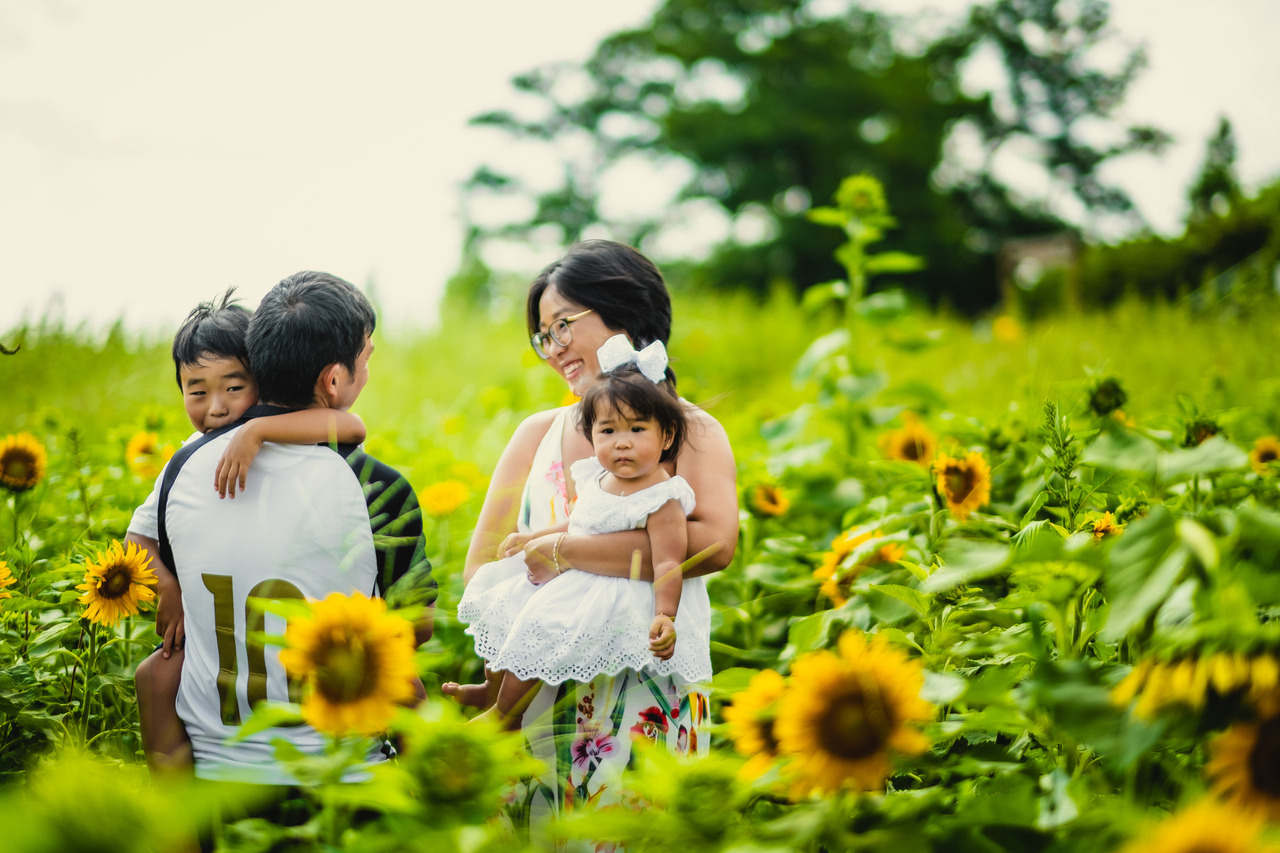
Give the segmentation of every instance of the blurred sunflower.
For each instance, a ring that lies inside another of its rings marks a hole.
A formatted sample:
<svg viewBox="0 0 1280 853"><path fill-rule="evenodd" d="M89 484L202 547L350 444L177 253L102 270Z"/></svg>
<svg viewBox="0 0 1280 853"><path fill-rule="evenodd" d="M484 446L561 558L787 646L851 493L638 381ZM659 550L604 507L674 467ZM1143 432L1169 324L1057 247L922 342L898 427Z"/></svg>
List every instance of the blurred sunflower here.
<svg viewBox="0 0 1280 853"><path fill-rule="evenodd" d="M6 561L0 560L0 599L10 598L11 594L6 588L12 586L16 583L16 578L14 578L11 571L8 566Z"/></svg>
<svg viewBox="0 0 1280 853"><path fill-rule="evenodd" d="M45 449L35 437L27 432L6 436L0 444L0 485L13 492L21 492L32 488L42 479L45 473L47 458Z"/></svg>
<svg viewBox="0 0 1280 853"><path fill-rule="evenodd" d="M927 469L937 449L936 437L913 415L906 415L904 419L904 425L902 429L888 432L882 435L879 441L881 451L885 458L913 462Z"/></svg>
<svg viewBox="0 0 1280 853"><path fill-rule="evenodd" d="M887 214L888 208L882 183L871 175L859 174L846 177L841 183L834 195L834 199L838 207L858 217L865 218Z"/></svg>
<svg viewBox="0 0 1280 853"><path fill-rule="evenodd" d="M781 699L775 729L780 752L791 759L789 767L798 791L832 792L848 784L860 790L880 790L892 769L891 754L906 755L923 751L930 743L912 724L931 719L933 707L919 697L923 684L923 666L890 646L883 633L869 640L858 631L848 631L838 640L839 656L825 649L802 656L793 665L789 689Z"/></svg>
<svg viewBox="0 0 1280 853"><path fill-rule="evenodd" d="M963 457L939 456L932 465L938 491L944 499L953 515L963 521L976 509L989 503L991 482L990 469L982 455L975 451Z"/></svg>
<svg viewBox="0 0 1280 853"><path fill-rule="evenodd" d="M1135 701L1134 714L1149 720L1163 707L1180 704L1193 708L1202 708L1210 689L1222 696L1243 689L1254 704L1264 703L1280 683L1280 661L1270 653L1250 656L1241 653L1217 652L1211 654L1165 662L1148 658L1138 663L1112 691L1112 701L1123 707Z"/></svg>
<svg viewBox="0 0 1280 853"><path fill-rule="evenodd" d="M748 683L747 689L733 696L731 705L724 709L723 715L736 750L749 759L740 772L743 779L757 779L766 772L778 754L778 744L774 733L778 701L785 691L785 678L775 670L760 670Z"/></svg>
<svg viewBox="0 0 1280 853"><path fill-rule="evenodd" d="M754 514L761 517L777 517L786 513L792 503L782 488L776 485L762 483L754 486L749 490L748 503L749 507Z"/></svg>
<svg viewBox="0 0 1280 853"><path fill-rule="evenodd" d="M1102 379L1094 384L1090 391L1089 406L1098 416L1105 416L1120 410L1128 400L1127 394L1117 379L1110 377Z"/></svg>
<svg viewBox="0 0 1280 853"><path fill-rule="evenodd" d="M834 603L836 607L842 607L848 600L853 581L865 569L875 565L897 562L906 554L905 546L897 542L888 542L851 565L844 565L858 547L884 534L879 530L860 532L855 527L833 538L831 550L824 554L822 562L813 572L813 577L821 583L820 592Z"/></svg>
<svg viewBox="0 0 1280 853"><path fill-rule="evenodd" d="M1275 472L1275 467L1268 464L1280 460L1280 440L1275 436L1266 436L1256 440L1255 444L1249 455L1251 465L1258 474L1263 475Z"/></svg>
<svg viewBox="0 0 1280 853"><path fill-rule="evenodd" d="M143 479L154 479L158 477L163 467L174 454L175 448L170 443L160 447L158 434L154 432L140 431L132 436L127 445L125 455L126 463L132 472Z"/></svg>
<svg viewBox="0 0 1280 853"><path fill-rule="evenodd" d="M1214 789L1217 794L1245 810L1260 813L1271 821L1280 821L1280 715L1273 714L1257 722L1235 725L1213 740L1211 747L1212 756L1206 767L1206 772L1213 781Z"/></svg>
<svg viewBox="0 0 1280 853"><path fill-rule="evenodd" d="M291 677L306 680L302 716L315 729L333 734L374 734L384 730L394 715L397 704L414 696L414 627L405 619L387 612L384 600L355 593L348 597L334 592L322 601L312 603L310 617L289 620L285 634L286 646L279 658Z"/></svg>
<svg viewBox="0 0 1280 853"><path fill-rule="evenodd" d="M88 605L83 615L86 619L107 626L115 625L122 617L138 614L141 603L155 599L155 591L151 588L158 582L150 564L150 556L133 541L126 545L114 540L105 550L99 552L94 561L85 562L86 570L83 583L76 586L85 593L78 599L79 603Z"/></svg>
<svg viewBox="0 0 1280 853"><path fill-rule="evenodd" d="M470 491L465 484L457 480L446 480L429 485L420 492L419 497L420 504L424 511L433 516L442 516L449 515L456 511L470 496Z"/></svg>
<svg viewBox="0 0 1280 853"><path fill-rule="evenodd" d="M1262 821L1231 806L1204 800L1163 821L1148 835L1122 848L1123 853L1276 853L1276 848L1270 845L1263 846L1259 839Z"/></svg>
<svg viewBox="0 0 1280 853"><path fill-rule="evenodd" d="M1124 525L1117 524L1112 513L1108 511L1095 520L1092 525L1092 536L1095 541L1099 541L1109 536L1115 536L1121 534L1124 529Z"/></svg>
<svg viewBox="0 0 1280 853"><path fill-rule="evenodd" d="M1197 446L1214 436L1222 433L1222 427L1214 420L1207 417L1198 417L1187 423L1184 434L1183 447L1189 448Z"/></svg>

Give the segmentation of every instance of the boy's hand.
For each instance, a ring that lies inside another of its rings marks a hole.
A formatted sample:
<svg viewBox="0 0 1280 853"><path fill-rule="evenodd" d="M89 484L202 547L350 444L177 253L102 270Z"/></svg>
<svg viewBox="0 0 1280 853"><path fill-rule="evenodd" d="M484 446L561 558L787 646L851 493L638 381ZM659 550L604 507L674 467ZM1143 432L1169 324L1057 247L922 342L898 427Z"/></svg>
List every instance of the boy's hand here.
<svg viewBox="0 0 1280 853"><path fill-rule="evenodd" d="M218 463L215 473L215 487L221 499L229 496L234 499L237 483L241 491L245 489L247 471L261 449L263 442L247 425L234 433Z"/></svg>
<svg viewBox="0 0 1280 853"><path fill-rule="evenodd" d="M157 572L158 599L156 621L156 633L162 637L162 657L169 658L175 648L182 648L185 641L185 621L180 587L175 577L169 571Z"/></svg>
<svg viewBox="0 0 1280 853"><path fill-rule="evenodd" d="M666 660L672 657L676 642L676 631L672 618L664 614L658 614L651 624L649 635L650 639L650 649L654 656L661 660Z"/></svg>

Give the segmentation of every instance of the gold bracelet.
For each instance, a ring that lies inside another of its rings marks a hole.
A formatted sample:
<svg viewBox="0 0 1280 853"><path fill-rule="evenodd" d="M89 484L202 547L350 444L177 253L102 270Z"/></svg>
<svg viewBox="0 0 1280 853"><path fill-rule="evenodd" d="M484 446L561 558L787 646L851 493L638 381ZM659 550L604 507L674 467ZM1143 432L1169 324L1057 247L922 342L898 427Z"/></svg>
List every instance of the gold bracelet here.
<svg viewBox="0 0 1280 853"><path fill-rule="evenodd" d="M560 566L559 554L561 543L568 532L562 532L554 542L552 555L553 563L558 575L563 573L566 567Z"/></svg>

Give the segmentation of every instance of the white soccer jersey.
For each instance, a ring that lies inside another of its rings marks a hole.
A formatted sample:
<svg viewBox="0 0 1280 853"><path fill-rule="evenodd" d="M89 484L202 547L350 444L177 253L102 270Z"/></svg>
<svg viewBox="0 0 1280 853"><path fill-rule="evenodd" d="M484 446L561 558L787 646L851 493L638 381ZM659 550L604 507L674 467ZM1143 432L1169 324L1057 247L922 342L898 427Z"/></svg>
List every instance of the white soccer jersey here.
<svg viewBox="0 0 1280 853"><path fill-rule="evenodd" d="M324 740L308 726L272 729L235 743L227 742L260 699L288 700L288 684L275 647L245 642L257 632L283 634L283 619L251 609L246 601L251 597L322 599L333 592L373 594L377 569L374 544L367 504L358 477L342 456L327 447L266 444L259 453L248 476L246 489L231 499L220 499L213 485L216 465L233 433L232 429L197 448L181 469L167 498L166 529L182 590L186 632L185 657L177 706L191 740L198 778L290 785L296 781L274 763L271 739L283 736L304 752L321 752Z"/></svg>

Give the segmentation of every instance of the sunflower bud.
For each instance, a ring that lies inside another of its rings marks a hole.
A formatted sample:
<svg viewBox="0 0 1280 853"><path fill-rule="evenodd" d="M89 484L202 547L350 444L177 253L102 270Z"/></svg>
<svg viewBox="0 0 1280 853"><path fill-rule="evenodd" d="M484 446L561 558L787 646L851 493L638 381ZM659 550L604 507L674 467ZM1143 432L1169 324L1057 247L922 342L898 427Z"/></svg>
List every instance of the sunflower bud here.
<svg viewBox="0 0 1280 853"><path fill-rule="evenodd" d="M1089 404L1094 413L1100 417L1108 415L1124 406L1129 398L1116 378L1108 377L1098 382L1093 388L1090 395Z"/></svg>

